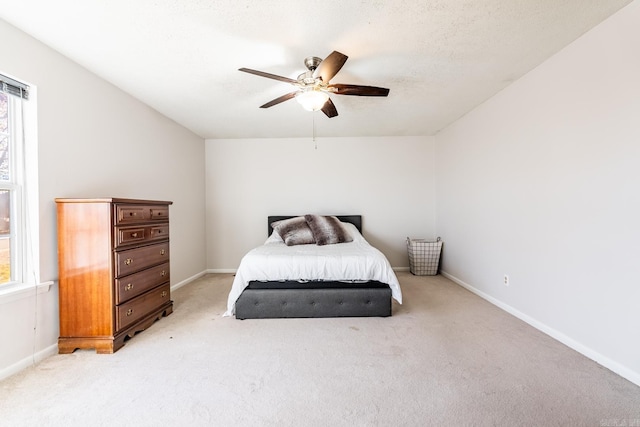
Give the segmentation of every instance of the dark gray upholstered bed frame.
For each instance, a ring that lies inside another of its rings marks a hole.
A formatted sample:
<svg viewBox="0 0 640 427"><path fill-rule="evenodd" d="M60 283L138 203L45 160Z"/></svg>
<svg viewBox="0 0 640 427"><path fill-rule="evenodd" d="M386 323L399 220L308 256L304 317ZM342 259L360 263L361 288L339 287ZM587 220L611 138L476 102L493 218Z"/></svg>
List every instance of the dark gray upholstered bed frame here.
<svg viewBox="0 0 640 427"><path fill-rule="evenodd" d="M386 284L375 281L356 284L347 284L339 282L321 280L303 283L295 281L275 281L269 282L251 281L235 303L236 319L279 318L361 317L386 317L392 314L392 297L390 287ZM353 224L362 232L362 220L360 214L350 216L337 216L341 221ZM268 216L268 235L272 234L271 222L289 218L294 216Z"/></svg>

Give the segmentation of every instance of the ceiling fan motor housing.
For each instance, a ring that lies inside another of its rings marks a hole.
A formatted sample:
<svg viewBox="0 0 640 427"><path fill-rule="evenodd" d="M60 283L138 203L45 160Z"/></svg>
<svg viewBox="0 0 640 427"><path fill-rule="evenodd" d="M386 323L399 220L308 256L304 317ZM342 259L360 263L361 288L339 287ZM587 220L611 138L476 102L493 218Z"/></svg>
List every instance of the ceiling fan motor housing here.
<svg viewBox="0 0 640 427"><path fill-rule="evenodd" d="M322 61L322 58L312 56L305 58L304 63L305 67L312 72L316 69Z"/></svg>

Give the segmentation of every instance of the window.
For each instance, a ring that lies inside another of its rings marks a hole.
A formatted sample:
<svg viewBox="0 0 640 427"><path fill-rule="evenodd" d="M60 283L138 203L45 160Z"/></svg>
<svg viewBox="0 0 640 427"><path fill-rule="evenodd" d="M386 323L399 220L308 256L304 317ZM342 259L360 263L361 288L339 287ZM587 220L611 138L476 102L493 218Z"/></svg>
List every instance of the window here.
<svg viewBox="0 0 640 427"><path fill-rule="evenodd" d="M28 269L31 263L26 257L29 240L26 218L28 209L25 185L26 176L25 145L25 113L24 103L28 97L28 86L0 74L0 286L11 284L26 283Z"/></svg>
<svg viewBox="0 0 640 427"><path fill-rule="evenodd" d="M16 254L15 246L16 242L15 233L15 226L11 227L12 205L11 200L16 192L15 181L12 177L12 173L14 169L12 162L13 147L11 135L9 105L9 96L5 93L0 93L0 285L9 282L19 280L18 274L19 270L15 268L16 264L20 262L11 254Z"/></svg>

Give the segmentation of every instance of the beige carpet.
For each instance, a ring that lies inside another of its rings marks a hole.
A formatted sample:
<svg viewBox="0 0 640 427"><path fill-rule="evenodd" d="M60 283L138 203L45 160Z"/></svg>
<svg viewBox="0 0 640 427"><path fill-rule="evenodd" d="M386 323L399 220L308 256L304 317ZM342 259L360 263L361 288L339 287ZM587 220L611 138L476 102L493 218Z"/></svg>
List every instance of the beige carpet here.
<svg viewBox="0 0 640 427"><path fill-rule="evenodd" d="M421 277L398 273L406 304L394 306L393 318L369 318L240 320L222 317L232 279L230 274L209 275L174 292L175 312L129 340L123 349L112 355L98 355L91 351L78 351L70 355L56 355L0 383L0 426L88 425L131 426L409 426L438 425L565 426L640 425L640 388L534 329L441 276Z"/></svg>

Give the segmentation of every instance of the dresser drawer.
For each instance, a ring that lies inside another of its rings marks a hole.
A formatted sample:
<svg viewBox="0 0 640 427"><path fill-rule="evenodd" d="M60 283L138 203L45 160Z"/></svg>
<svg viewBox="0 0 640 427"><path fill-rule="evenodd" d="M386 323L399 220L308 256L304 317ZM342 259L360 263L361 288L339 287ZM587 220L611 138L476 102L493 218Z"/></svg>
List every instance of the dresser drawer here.
<svg viewBox="0 0 640 427"><path fill-rule="evenodd" d="M159 307L170 302L170 285L168 283L139 296L116 307L116 320L117 322L116 329L120 330L135 322Z"/></svg>
<svg viewBox="0 0 640 427"><path fill-rule="evenodd" d="M134 273L155 265L169 261L169 243L165 242L131 249L115 252L115 261L116 277L119 278L126 275Z"/></svg>
<svg viewBox="0 0 640 427"><path fill-rule="evenodd" d="M167 223L154 225L142 226L115 227L115 246L116 248L127 245L149 242L156 240L165 239L169 239L169 224Z"/></svg>
<svg viewBox="0 0 640 427"><path fill-rule="evenodd" d="M150 221L167 221L169 217L169 210L168 206L148 205L123 205L115 205L115 214L116 224L129 224Z"/></svg>
<svg viewBox="0 0 640 427"><path fill-rule="evenodd" d="M170 276L170 263L168 262L115 280L116 286L116 304L120 304L137 296L169 280Z"/></svg>

